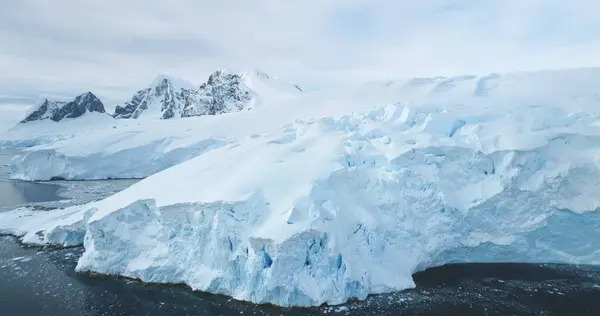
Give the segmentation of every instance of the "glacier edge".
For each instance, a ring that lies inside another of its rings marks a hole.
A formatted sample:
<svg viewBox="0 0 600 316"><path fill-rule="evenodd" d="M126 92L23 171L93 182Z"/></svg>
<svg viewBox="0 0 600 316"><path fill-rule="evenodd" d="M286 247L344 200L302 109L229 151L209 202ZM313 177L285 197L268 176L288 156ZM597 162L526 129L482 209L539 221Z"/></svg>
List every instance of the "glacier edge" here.
<svg viewBox="0 0 600 316"><path fill-rule="evenodd" d="M464 118L461 113L415 112L406 107L390 106L363 114L296 122L272 133L220 147L158 173L105 200L78 207L75 223L49 219L41 226L21 227L21 233L67 227L82 234L66 234L80 237L86 249L76 270L124 275L150 282L185 283L198 290L229 295L237 299L288 306L307 306L343 303L353 297L364 299L369 294L389 292L413 287L412 273L444 263L506 261L600 264L599 213L600 201L596 196L600 181L600 135L594 119L563 121L564 116L543 118L529 125L527 109L508 117ZM10 231L16 220L10 213L0 214L0 231ZM61 244L65 234L45 234L48 240ZM239 157L249 158L240 165ZM509 125L516 133L503 128Z"/></svg>

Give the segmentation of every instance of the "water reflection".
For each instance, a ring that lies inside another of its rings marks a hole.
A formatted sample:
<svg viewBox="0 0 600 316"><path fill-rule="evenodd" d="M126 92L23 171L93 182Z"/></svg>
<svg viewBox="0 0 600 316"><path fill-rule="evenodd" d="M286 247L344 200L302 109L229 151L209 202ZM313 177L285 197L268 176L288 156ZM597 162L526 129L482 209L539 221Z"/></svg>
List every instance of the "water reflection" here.
<svg viewBox="0 0 600 316"><path fill-rule="evenodd" d="M47 202L61 200L62 198L58 193L62 186L54 184L34 182L12 181L8 179L8 167L6 166L17 153L4 152L0 154L0 211L14 208L24 204L31 203Z"/></svg>
<svg viewBox="0 0 600 316"><path fill-rule="evenodd" d="M61 198L58 194L58 192L61 188L61 186L53 184L29 182L13 181L0 181L0 208L6 208L15 207L24 204L29 203L44 202L60 200Z"/></svg>

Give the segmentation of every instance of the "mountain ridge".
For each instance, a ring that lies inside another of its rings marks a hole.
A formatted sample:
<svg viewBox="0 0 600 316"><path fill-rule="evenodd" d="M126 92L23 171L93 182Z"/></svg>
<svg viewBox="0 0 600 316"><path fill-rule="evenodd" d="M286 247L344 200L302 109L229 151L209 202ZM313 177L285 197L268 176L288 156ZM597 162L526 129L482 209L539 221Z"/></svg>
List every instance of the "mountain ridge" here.
<svg viewBox="0 0 600 316"><path fill-rule="evenodd" d="M258 70L239 74L225 69L219 69L210 74L206 81L196 87L189 83L166 75L159 75L150 86L135 93L130 100L116 106L113 116L118 119L135 119L146 116L164 119L180 118L207 115L215 115L251 109L258 98L259 93L252 88L250 83L256 78L264 82L278 80ZM303 92L299 86L293 85L298 92Z"/></svg>
<svg viewBox="0 0 600 316"><path fill-rule="evenodd" d="M52 100L45 98L41 100L28 111L25 118L19 123L25 123L42 120L51 120L55 122L61 121L64 119L72 119L80 117L86 113L92 112L103 113L107 113L101 100L89 91L79 95L72 100L68 101L62 101Z"/></svg>
<svg viewBox="0 0 600 316"><path fill-rule="evenodd" d="M118 119L136 119L142 117L165 119L171 119L207 115L213 115L250 110L263 104L285 103L288 99L304 93L302 88L290 82L286 82L259 70L253 69L242 72L232 72L225 68L214 71L201 85L195 85L179 78L163 74L157 75L149 86L136 92L130 99L115 106L112 116ZM334 89L313 89L310 93L324 93L324 97L335 98L345 93L362 97L366 94L374 97L371 102L375 105L395 98L397 102L410 102L421 98L434 99L438 98L471 97L479 99L485 99L492 96L506 96L513 97L523 95L545 101L544 92L551 87L555 92L564 91L565 96L572 93L573 85L577 86L577 95L597 98L594 82L600 79L600 67L584 67L578 68L500 73L499 72L481 75L442 76L370 81L350 87L342 86L342 90ZM30 112L41 111L36 114L28 113L22 122L47 119L52 119L52 114L47 114L69 102L46 98L36 104ZM62 116L79 116L63 113L54 115L54 120L59 121ZM41 107L47 109L39 111ZM315 102L311 99L306 102Z"/></svg>

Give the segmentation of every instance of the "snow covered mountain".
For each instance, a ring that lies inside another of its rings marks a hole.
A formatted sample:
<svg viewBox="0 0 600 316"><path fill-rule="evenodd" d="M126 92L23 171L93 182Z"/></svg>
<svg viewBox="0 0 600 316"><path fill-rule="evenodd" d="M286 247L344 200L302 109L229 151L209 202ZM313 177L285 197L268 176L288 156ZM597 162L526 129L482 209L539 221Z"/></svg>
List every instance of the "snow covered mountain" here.
<svg viewBox="0 0 600 316"><path fill-rule="evenodd" d="M78 96L73 101L55 101L44 99L36 104L30 109L21 123L25 123L34 121L49 120L58 122L64 119L73 118L77 118L87 113L95 112L98 113L106 113L103 103L91 92L87 92Z"/></svg>
<svg viewBox="0 0 600 316"><path fill-rule="evenodd" d="M209 76L208 81L196 88L189 84L164 76L159 76L150 87L136 92L132 99L123 104L116 107L114 117L120 119L136 119L142 117L148 117L166 119L210 115L215 115L251 109L261 96L259 91L253 89L252 81L260 81L268 85L273 85L273 79L263 73L257 71L243 74L236 74L223 70L218 70ZM301 92L300 88L296 87L295 92Z"/></svg>
<svg viewBox="0 0 600 316"><path fill-rule="evenodd" d="M378 106L400 104L408 107L413 126L421 126L427 119L426 129L450 132L453 121L438 119L451 109L474 105L474 111L458 118L456 130L463 120L468 125L490 117L499 117L526 107L537 106L548 111L565 108L574 113L586 112L600 105L600 68L586 68L483 76L468 76L449 78L426 78L373 82L355 86L313 91L301 93L292 85L256 72L243 76L244 85L251 88L253 111L234 112L230 115L204 115L183 120L88 120L84 122L80 119L53 124L50 129L30 128L25 123L0 136L0 147L13 148L27 148L23 156L12 164L12 178L24 180L46 180L54 178L76 179L143 178L200 154L227 144L272 131L290 122L328 117L338 118L352 113L368 111ZM559 124L554 121L546 121L531 116L532 124Z"/></svg>
<svg viewBox="0 0 600 316"><path fill-rule="evenodd" d="M195 88L191 84L162 75L159 75L152 83L149 87L136 92L132 99L121 105L117 105L113 116L118 119L136 119L142 116L147 117L169 119L167 118L181 117L181 112L185 105L189 100L189 92Z"/></svg>
<svg viewBox="0 0 600 316"><path fill-rule="evenodd" d="M217 71L210 75L207 82L202 84L197 91L190 91L190 102L187 103L183 110L182 116L187 117L205 115L214 115L240 111L246 109L251 108L250 102L252 101L252 93L250 89L244 82L242 75L235 74L224 71Z"/></svg>

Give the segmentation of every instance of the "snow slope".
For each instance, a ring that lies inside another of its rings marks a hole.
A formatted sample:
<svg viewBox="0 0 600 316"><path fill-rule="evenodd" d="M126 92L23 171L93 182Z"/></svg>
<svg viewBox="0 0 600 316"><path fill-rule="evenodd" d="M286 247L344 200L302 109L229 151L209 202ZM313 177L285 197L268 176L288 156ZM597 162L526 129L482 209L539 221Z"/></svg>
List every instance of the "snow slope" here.
<svg viewBox="0 0 600 316"><path fill-rule="evenodd" d="M92 112L73 119L64 119L59 122L55 122L51 120L46 120L32 121L25 124L17 124L13 126L7 131L0 135L0 149L6 149L10 150L31 148L35 150L37 146L46 146L55 144L62 140L73 140L72 144L79 143L79 146L83 146L87 143L85 139L85 135L104 133L114 126L117 121L109 115L102 113L96 113Z"/></svg>
<svg viewBox="0 0 600 316"><path fill-rule="evenodd" d="M85 252L78 263L77 270L123 275L151 282L185 283L196 289L259 303L300 306L343 303L352 297L363 299L369 294L401 290L414 286L411 276L416 271L451 262L556 262L600 265L600 110L590 70L573 70L548 81L530 74L518 74L505 77L483 96L473 95L478 79L462 80L447 91L447 101L439 94L418 104L415 100L429 94L411 89L411 102L370 107L354 98L334 100L321 98L319 105L308 103L279 112L273 106L270 117L261 119L258 111L205 119L213 135L231 135L230 141L203 154L155 174L104 200L38 216L24 209L0 215L0 231L18 233L33 243L84 244ZM536 91L537 84L560 83L564 75L581 79L563 82L573 88L547 86ZM531 86L531 95L516 91L512 97L505 85ZM277 123L285 121L292 108L297 119L273 128ZM385 87L374 83L369 89L387 91ZM440 83L427 83L434 90Z"/></svg>
<svg viewBox="0 0 600 316"><path fill-rule="evenodd" d="M446 108L471 105L473 113L465 112L464 116L472 123L495 116L501 116L526 106L567 109L575 114L599 104L598 85L600 81L600 70L596 68L576 69L499 75L427 78L376 82L341 89L316 91L309 93L297 93L295 87L255 71L244 77L244 83L254 94L253 110L214 116L193 117L177 120L142 119L138 120L117 120L109 122L65 122L41 128L33 125L29 128L18 127L0 136L0 148L27 148L26 153L12 165L12 178L26 180L46 180L54 178L75 179L142 178L225 144L268 132L297 119L305 120L323 117L338 118L343 115L366 111L377 106L400 103L413 109L415 123L424 120L428 114L420 109L426 107L442 116ZM445 129L449 121L431 122L427 129Z"/></svg>

